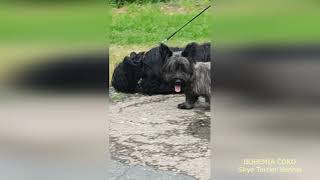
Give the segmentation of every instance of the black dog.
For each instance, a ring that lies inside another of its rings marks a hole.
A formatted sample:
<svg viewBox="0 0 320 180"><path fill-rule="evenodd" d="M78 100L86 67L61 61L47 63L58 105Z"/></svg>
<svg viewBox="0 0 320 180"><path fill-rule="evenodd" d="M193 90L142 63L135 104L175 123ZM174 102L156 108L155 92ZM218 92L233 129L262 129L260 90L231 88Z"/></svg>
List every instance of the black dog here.
<svg viewBox="0 0 320 180"><path fill-rule="evenodd" d="M162 62L161 72L163 79L171 85L175 90L175 92L179 92L184 91L186 97L186 101L178 105L178 108L183 109L192 109L199 96L205 97L206 101L210 103L210 89L211 89L210 85L211 83L210 62L197 62L192 59L189 59L180 54L171 51L165 44L160 44L160 53L162 57Z"/></svg>
<svg viewBox="0 0 320 180"><path fill-rule="evenodd" d="M161 66L162 62L162 58L160 52L159 46L146 52L142 52L138 53L132 52L129 56L125 57L123 61L119 64L117 66L114 71L111 84L117 91L127 93L139 93L151 95L156 94L169 94L175 92L174 88L164 81L160 73ZM169 47L170 51L177 53L181 53L190 60L206 62L210 61L210 43L207 43L200 45L196 43L190 43L184 49L175 47Z"/></svg>
<svg viewBox="0 0 320 180"><path fill-rule="evenodd" d="M167 83L163 81L160 75L161 58L159 52L159 47L156 47L146 52L142 52L138 53L132 52L129 56L125 57L123 61L119 64L117 66L114 71L112 78L112 85L117 91L127 93L139 93L151 95L154 94L168 94L174 91L171 87L169 87ZM182 49L178 48L169 48L173 51L182 51Z"/></svg>
<svg viewBox="0 0 320 180"><path fill-rule="evenodd" d="M211 44L209 43L205 43L201 45L198 44L194 42L192 43L190 43L187 45L182 53L182 56L188 58L186 59L191 60L195 62L209 62L211 61L210 57L211 58L210 54L211 48Z"/></svg>
<svg viewBox="0 0 320 180"><path fill-rule="evenodd" d="M114 70L112 78L112 86L118 91L126 93L133 93L137 92L137 86L139 79L140 81L142 70L142 60L144 55L144 51L137 54L135 52L131 52L130 56L125 57L123 61L119 64L117 66Z"/></svg>

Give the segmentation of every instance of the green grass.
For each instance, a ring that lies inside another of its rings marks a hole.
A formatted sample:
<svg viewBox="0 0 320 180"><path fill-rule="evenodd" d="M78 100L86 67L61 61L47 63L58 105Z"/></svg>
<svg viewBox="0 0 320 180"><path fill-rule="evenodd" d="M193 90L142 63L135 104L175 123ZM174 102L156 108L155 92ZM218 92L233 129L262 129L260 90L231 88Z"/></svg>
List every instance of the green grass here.
<svg viewBox="0 0 320 180"><path fill-rule="evenodd" d="M221 2L218 7L214 8L213 17L213 40L218 44L248 44L271 43L275 44L280 43L303 43L320 42L320 24L317 22L320 17L320 12L318 9L320 3L312 0L306 0L302 2L299 0L285 0L281 1L273 0L268 1L256 0L245 0L241 1Z"/></svg>
<svg viewBox="0 0 320 180"><path fill-rule="evenodd" d="M106 45L107 41L106 28L108 24L108 10L106 6L104 7L99 4L70 4L42 5L32 4L21 6L14 4L1 4L0 15L1 28L0 29L0 39L2 44L17 44L26 43L29 45L49 44L64 45L68 47L78 44L95 44Z"/></svg>
<svg viewBox="0 0 320 180"><path fill-rule="evenodd" d="M152 45L160 42L169 36L204 8L204 6L200 6L193 8L172 4L167 4L159 3L157 4L147 4L142 6L140 5L134 4L118 9L113 9L111 29L110 43L119 45L140 44L148 44ZM172 38L172 42L180 42L199 41L210 40L210 35L209 23L210 21L210 13L206 13L201 16Z"/></svg>

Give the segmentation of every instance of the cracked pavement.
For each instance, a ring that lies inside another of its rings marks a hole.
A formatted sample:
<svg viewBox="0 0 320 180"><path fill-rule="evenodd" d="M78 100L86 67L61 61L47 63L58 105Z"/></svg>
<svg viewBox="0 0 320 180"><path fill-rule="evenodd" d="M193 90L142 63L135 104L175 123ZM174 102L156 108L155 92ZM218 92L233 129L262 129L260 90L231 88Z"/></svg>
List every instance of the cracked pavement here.
<svg viewBox="0 0 320 180"><path fill-rule="evenodd" d="M198 103L194 109L190 110L182 110L177 108L177 104L183 102L185 98L182 94L146 96L137 95L130 95L124 99L117 101L113 101L110 107L110 114L111 118L109 135L110 139L110 149L112 158L124 164L131 165L147 166L157 170L171 171L177 174L188 175L200 180L205 180L210 179L210 149L209 145L210 131L210 111L205 110L206 106L204 102Z"/></svg>

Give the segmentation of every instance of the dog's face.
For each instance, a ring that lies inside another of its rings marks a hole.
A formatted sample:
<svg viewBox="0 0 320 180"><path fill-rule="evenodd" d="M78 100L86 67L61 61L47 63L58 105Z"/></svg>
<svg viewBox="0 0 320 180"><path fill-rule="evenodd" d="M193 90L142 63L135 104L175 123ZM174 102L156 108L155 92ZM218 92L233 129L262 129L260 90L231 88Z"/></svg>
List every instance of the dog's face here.
<svg viewBox="0 0 320 180"><path fill-rule="evenodd" d="M166 45L162 44L161 44L159 48L159 50L162 60L161 74L165 81L166 81L175 88L175 92L181 92L182 89L190 83L193 73L193 62L189 61L187 58L182 56L180 52L172 52Z"/></svg>

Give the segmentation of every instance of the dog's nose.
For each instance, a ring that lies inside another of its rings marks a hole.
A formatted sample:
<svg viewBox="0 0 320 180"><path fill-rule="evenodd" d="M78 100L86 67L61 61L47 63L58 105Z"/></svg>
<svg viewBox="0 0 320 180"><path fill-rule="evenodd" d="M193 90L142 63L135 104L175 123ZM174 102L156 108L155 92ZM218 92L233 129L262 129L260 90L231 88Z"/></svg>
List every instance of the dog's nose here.
<svg viewBox="0 0 320 180"><path fill-rule="evenodd" d="M175 82L175 84L179 85L180 83L181 85L181 80L177 79Z"/></svg>

